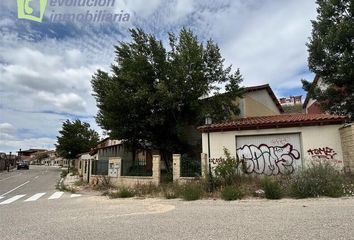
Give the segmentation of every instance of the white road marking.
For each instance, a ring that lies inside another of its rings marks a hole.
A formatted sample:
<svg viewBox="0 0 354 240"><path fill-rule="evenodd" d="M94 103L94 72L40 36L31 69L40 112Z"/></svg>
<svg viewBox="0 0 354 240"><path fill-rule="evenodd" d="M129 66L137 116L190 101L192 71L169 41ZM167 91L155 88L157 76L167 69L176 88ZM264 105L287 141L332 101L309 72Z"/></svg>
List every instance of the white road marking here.
<svg viewBox="0 0 354 240"><path fill-rule="evenodd" d="M74 198L79 197L82 195L80 194L71 194L70 198Z"/></svg>
<svg viewBox="0 0 354 240"><path fill-rule="evenodd" d="M25 196L25 194L23 195L17 195L4 201L0 203L0 205L9 204Z"/></svg>
<svg viewBox="0 0 354 240"><path fill-rule="evenodd" d="M38 193L25 200L25 202L28 202L35 201L42 197L42 196L46 194L47 193Z"/></svg>
<svg viewBox="0 0 354 240"><path fill-rule="evenodd" d="M49 200L56 199L60 198L64 193L65 192L56 192L54 193L48 198Z"/></svg>
<svg viewBox="0 0 354 240"><path fill-rule="evenodd" d="M39 176L36 176L35 179L39 178Z"/></svg>
<svg viewBox="0 0 354 240"><path fill-rule="evenodd" d="M28 181L22 184L7 192L1 195L0 196L4 196L10 193L23 186L29 183L31 181Z"/></svg>
<svg viewBox="0 0 354 240"><path fill-rule="evenodd" d="M0 196L0 200L4 198L5 197Z"/></svg>

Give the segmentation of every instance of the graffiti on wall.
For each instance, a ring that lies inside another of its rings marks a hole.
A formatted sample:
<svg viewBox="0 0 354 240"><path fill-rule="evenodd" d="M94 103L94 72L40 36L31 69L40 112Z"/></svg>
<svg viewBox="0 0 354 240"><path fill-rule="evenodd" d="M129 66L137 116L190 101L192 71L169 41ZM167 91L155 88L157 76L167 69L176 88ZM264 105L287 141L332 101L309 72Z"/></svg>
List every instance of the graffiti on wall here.
<svg viewBox="0 0 354 240"><path fill-rule="evenodd" d="M313 160L317 161L326 160L332 161L336 163L342 163L342 161L336 159L336 156L337 154L335 150L329 147L321 147L319 148L309 149L307 152L312 159Z"/></svg>
<svg viewBox="0 0 354 240"><path fill-rule="evenodd" d="M265 144L262 144L258 146L252 145L245 145L240 148L236 149L238 158L243 161L244 165L244 171L249 174L253 173L260 174L270 175L289 174L295 171L296 161L300 159L300 154L298 150L293 147L289 142L281 146L269 146Z"/></svg>

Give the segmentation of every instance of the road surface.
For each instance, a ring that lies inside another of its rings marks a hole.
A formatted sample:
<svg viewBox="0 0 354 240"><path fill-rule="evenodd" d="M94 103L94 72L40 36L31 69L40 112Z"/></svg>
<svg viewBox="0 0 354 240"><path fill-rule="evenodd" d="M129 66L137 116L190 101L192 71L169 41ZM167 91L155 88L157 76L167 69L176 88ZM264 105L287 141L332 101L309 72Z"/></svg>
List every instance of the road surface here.
<svg viewBox="0 0 354 240"><path fill-rule="evenodd" d="M231 202L208 200L188 202L177 199L172 200L158 199L110 199L100 196L84 195L80 196L69 193L60 193L54 188L60 174L59 169L48 167L34 167L27 171L15 171L10 174L0 174L0 195L5 194L0 201L0 240L15 239L56 239L90 239L94 240L103 239L271 239L354 239L354 198L331 199L327 198L302 200L283 199L274 201L253 199ZM1 204L16 196L23 196L9 203ZM57 198L48 199L56 194Z"/></svg>

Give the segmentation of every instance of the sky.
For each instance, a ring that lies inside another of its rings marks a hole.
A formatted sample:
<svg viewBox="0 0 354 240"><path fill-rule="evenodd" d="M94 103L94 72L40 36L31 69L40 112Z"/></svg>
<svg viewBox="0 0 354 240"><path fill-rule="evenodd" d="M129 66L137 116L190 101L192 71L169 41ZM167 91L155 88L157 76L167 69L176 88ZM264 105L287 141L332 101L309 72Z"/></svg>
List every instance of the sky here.
<svg viewBox="0 0 354 240"><path fill-rule="evenodd" d="M99 69L110 71L110 66L115 61L114 46L121 41L130 41L129 29L138 27L166 42L170 31L176 33L183 27L191 28L202 42L211 38L218 43L226 63L231 65L235 71L239 67L244 79L242 85L251 86L269 83L278 97L293 95L305 95L300 80L305 79L312 81L315 75L308 70L307 61L308 55L306 44L311 34L311 20L316 18L316 0L147 0L80 0L81 1L113 1L113 6L70 6L71 2L79 0L48 0L42 22L37 22L26 19L18 19L18 11L29 13L28 9L18 10L16 0L1 0L0 5L0 152L14 152L20 149L37 148L53 149L59 130L66 119L79 119L88 123L102 135L102 131L94 121L97 110L90 83L92 75ZM128 17L123 21L81 22L76 19L63 22L53 18L53 14L85 14L89 11L91 15L103 10L108 14L121 14ZM35 15L40 16L39 0L17 0L24 2L29 1Z"/></svg>

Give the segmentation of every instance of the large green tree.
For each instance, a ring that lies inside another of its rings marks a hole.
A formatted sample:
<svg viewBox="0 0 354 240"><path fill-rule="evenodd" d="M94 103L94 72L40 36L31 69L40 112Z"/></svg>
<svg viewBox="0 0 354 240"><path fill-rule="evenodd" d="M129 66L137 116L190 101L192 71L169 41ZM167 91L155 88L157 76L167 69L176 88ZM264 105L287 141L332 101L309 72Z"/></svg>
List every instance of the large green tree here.
<svg viewBox="0 0 354 240"><path fill-rule="evenodd" d="M133 29L131 32L132 42L122 42L115 47L116 59L110 74L100 70L94 75L91 82L99 111L96 120L101 127L109 132L110 137L125 140L132 148L159 149L165 158L174 151L183 153L189 147L183 135L188 126L196 126L203 123L205 116L209 115L216 121L228 119L230 116L238 114L238 108L231 101L242 94L242 89L238 86L242 80L240 72L231 73L231 67L224 67L224 60L221 56L219 47L211 39L203 44L190 30L182 29L178 36L169 33L169 45L168 49L154 36L146 33L140 29ZM220 86L224 86L229 94L220 94ZM211 94L216 96L213 98L205 98Z"/></svg>
<svg viewBox="0 0 354 240"><path fill-rule="evenodd" d="M67 120L63 123L62 128L59 132L59 136L57 138L56 150L59 155L64 158L71 159L75 158L78 154L90 151L92 148L96 147L99 140L99 134L91 128L90 130L90 126L88 123L82 122L78 120L73 121Z"/></svg>
<svg viewBox="0 0 354 240"><path fill-rule="evenodd" d="M316 20L312 21L313 30L312 35L308 44L309 58L308 60L310 69L321 77L325 87L320 88L313 86L308 82L303 79L303 86L305 90L309 92L310 96L320 101L323 109L331 113L344 115L348 115L354 118L354 0L317 0L318 7L317 9L318 15Z"/></svg>

